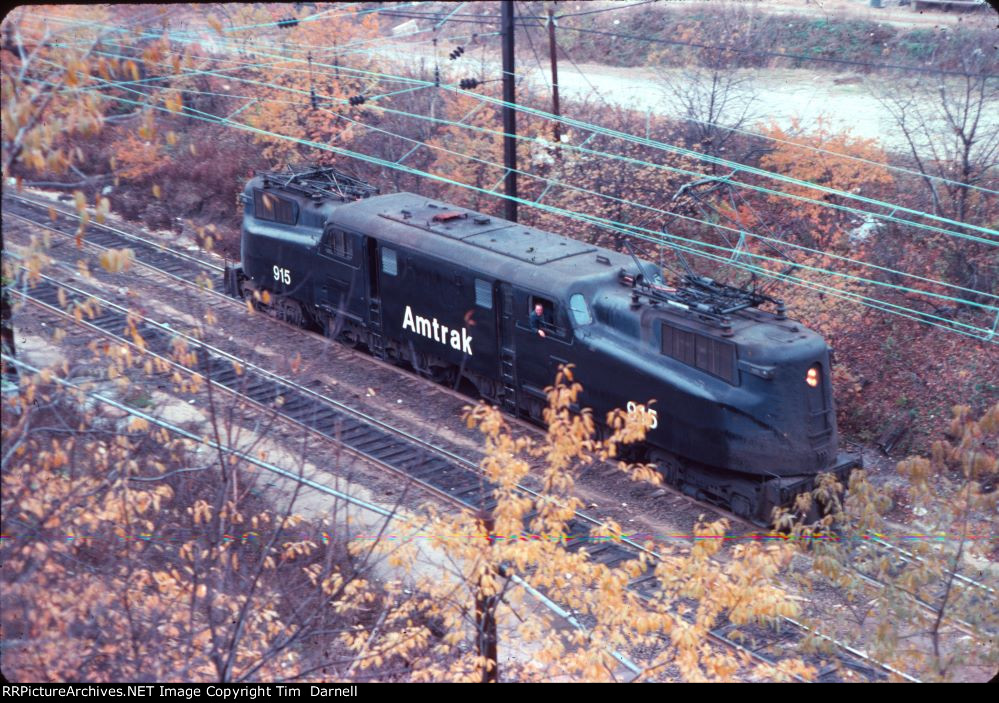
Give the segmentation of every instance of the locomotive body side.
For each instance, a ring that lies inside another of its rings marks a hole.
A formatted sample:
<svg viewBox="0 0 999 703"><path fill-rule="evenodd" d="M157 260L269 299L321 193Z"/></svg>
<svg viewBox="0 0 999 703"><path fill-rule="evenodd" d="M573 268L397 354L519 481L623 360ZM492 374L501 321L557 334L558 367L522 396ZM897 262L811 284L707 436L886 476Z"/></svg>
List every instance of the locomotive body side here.
<svg viewBox="0 0 999 703"><path fill-rule="evenodd" d="M409 364L422 375L456 384L461 378L473 384L482 396L512 412L540 421L547 388L560 364L574 363L585 388L579 404L593 408L597 420L614 408L654 400L646 446L669 480L692 495L723 503L747 517L766 521L773 506L787 504L796 493L810 488L817 472L833 470L843 478L856 461L838 454L827 345L820 336L796 323L757 309L739 310L725 330L707 322L703 315L642 297L621 282L642 273L632 257L404 192L345 203L276 192L277 203L266 203L266 187L256 178L246 187L240 283L226 286L240 296L267 289L279 316L298 324L319 326L328 335L366 346L375 356ZM539 304L544 312L541 336L529 316Z"/></svg>

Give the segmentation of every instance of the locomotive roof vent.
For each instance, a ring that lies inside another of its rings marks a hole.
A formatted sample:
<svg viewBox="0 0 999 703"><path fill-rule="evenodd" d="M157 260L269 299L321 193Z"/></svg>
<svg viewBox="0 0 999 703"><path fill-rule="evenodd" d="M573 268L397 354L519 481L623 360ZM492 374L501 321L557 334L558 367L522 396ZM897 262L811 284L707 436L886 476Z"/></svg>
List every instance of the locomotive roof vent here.
<svg viewBox="0 0 999 703"><path fill-rule="evenodd" d="M475 224L480 225L485 225L490 223L490 218L485 216L476 216L473 220Z"/></svg>
<svg viewBox="0 0 999 703"><path fill-rule="evenodd" d="M604 264L610 266L611 264L609 257L602 255L598 254L596 257L596 262Z"/></svg>
<svg viewBox="0 0 999 703"><path fill-rule="evenodd" d="M412 212L408 210L403 209L401 212L402 217L405 219L410 219L412 216Z"/></svg>
<svg viewBox="0 0 999 703"><path fill-rule="evenodd" d="M438 209L439 206L433 203L428 202L427 207L429 208Z"/></svg>

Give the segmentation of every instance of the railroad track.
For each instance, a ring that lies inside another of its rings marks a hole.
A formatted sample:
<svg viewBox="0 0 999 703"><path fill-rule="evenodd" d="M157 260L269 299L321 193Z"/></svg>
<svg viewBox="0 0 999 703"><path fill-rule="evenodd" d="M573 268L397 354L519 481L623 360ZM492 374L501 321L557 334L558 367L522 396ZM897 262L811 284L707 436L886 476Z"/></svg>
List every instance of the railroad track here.
<svg viewBox="0 0 999 703"><path fill-rule="evenodd" d="M199 287L195 281L199 274L220 275L225 271L223 266L185 252L177 251L150 239L105 223L97 223L91 220L87 227L83 244L101 250L132 248L136 263L168 277L185 286L197 287L199 293L210 295L216 304L243 308L241 303L217 289ZM69 239L74 239L79 225L79 215L74 211L66 211L49 202L37 201L20 195L4 194L4 213L36 227L41 227ZM401 372L398 366L337 344L339 349L364 362L377 365L403 377L409 382L423 383L425 379L415 378L412 374ZM690 504L713 511L737 524L750 525L745 520L716 505L704 502L682 493L666 485L666 489ZM468 401L468 396L442 384L432 383L434 389L464 401ZM506 420L515 424L527 432L538 433L537 427L519 418L505 416ZM308 335L309 330L294 328Z"/></svg>
<svg viewBox="0 0 999 703"><path fill-rule="evenodd" d="M996 602L996 590L990 586L960 573L949 573L953 578L953 589L964 591L963 595L955 593L949 596L951 602L960 597L977 601ZM865 541L878 545L892 559L890 572L896 573L910 566L917 568L926 562L923 558L876 536L870 534L865 536ZM946 615L945 620L951 623L964 633L980 637L985 635L992 639L997 635L993 633L983 633L981 628L953 615ZM938 615L938 609L918 595L901 587L897 583L892 586L901 590L907 594L915 604L934 618ZM859 570L854 571L864 581L880 588L884 588L888 586L875 576ZM946 588L941 584L941 590L933 594L934 599L944 599Z"/></svg>
<svg viewBox="0 0 999 703"><path fill-rule="evenodd" d="M218 305L242 307L241 303L218 289L198 287L195 280L200 273L219 277L224 271L224 267L208 260L175 250L153 240L105 223L97 223L91 220L87 227L83 244L103 251L127 247L133 250L136 263L186 286L198 288L199 293L210 295ZM40 227L74 240L79 223L79 215L74 211L66 211L49 202L42 202L16 194L4 194L4 213L36 227ZM732 524L753 525L742 518L720 506L699 500L665 484L663 488L690 504L709 510L729 519ZM341 345L336 346L352 357L388 370L410 381L423 382L427 380L399 370L397 365ZM527 432L538 434L538 427L521 419L506 415L505 419ZM464 401L468 400L468 396L446 385L432 383L434 389ZM326 340L321 332L295 326L294 329L307 334L314 333Z"/></svg>
<svg viewBox="0 0 999 703"><path fill-rule="evenodd" d="M146 352L157 356L173 366L202 375L221 389L343 447L348 451L458 506L479 513L494 508L493 488L475 462L434 444L218 348L148 318L141 318L135 326L145 342ZM780 628L739 626L742 643L728 636L736 626L725 623L711 631L714 642L747 654L757 662L775 665L783 652L797 649L797 643L809 636L824 638L838 650L833 664L816 657L813 661L821 681L839 680L843 669L853 670L870 679L883 679L893 675L912 681L916 679L877 661L846 644L813 632L793 619L782 618ZM52 314L71 320L60 299L71 305L93 298L100 305L100 312L94 319L75 321L93 331L134 347L133 341L123 334L133 313L119 305L71 285L43 275L41 285L29 290L16 290L17 294ZM194 272L221 272L222 267L182 253L177 259L169 259L171 249L108 225L89 224L86 240L104 248L132 247L138 262L190 285ZM662 556L627 538L586 545L591 527L603 525L598 519L578 512L568 526L569 550L586 548L592 561L613 567L644 552L658 561ZM29 215L49 217L48 205L13 196L4 196L20 204L20 212L4 212L71 237L75 235L79 218L57 209L55 222L40 223ZM173 344L179 339L197 352L194 366L183 366L172 357ZM656 588L655 579L649 574L635 579L631 587L646 599ZM521 485L520 490L536 498L537 492ZM167 260L167 268L160 268L157 262ZM219 292L219 298L238 304Z"/></svg>

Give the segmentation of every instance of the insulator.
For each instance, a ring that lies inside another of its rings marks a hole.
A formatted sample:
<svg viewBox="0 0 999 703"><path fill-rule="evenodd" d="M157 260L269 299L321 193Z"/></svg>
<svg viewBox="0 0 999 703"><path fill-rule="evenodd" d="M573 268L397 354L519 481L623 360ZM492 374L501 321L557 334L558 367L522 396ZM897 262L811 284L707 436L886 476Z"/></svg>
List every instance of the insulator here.
<svg viewBox="0 0 999 703"><path fill-rule="evenodd" d="M297 18L293 17L286 17L280 19L277 24L279 28L285 28L297 26L298 22Z"/></svg>
<svg viewBox="0 0 999 703"><path fill-rule="evenodd" d="M365 96L361 95L356 95L358 96L353 96L349 98L349 105L356 106L364 103L366 100Z"/></svg>
<svg viewBox="0 0 999 703"><path fill-rule="evenodd" d="M470 90L473 89L479 85L479 81L474 78L468 78L464 79L461 79L459 83L459 87L466 90Z"/></svg>
<svg viewBox="0 0 999 703"><path fill-rule="evenodd" d="M451 52L450 51L449 57L451 60L455 60L459 58L464 52L464 48L461 46L459 46Z"/></svg>

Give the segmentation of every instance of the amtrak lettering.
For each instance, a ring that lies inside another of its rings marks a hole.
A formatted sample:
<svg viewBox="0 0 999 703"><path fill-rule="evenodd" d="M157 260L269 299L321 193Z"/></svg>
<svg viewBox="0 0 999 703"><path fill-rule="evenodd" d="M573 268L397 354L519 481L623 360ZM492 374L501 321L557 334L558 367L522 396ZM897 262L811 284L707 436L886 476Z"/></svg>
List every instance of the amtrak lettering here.
<svg viewBox="0 0 999 703"><path fill-rule="evenodd" d="M422 336L433 339L439 343L447 345L470 356L472 355L471 343L472 339L465 328L458 330L440 324L436 318L429 319L413 315L411 307L407 305L404 315L402 329L408 329Z"/></svg>

